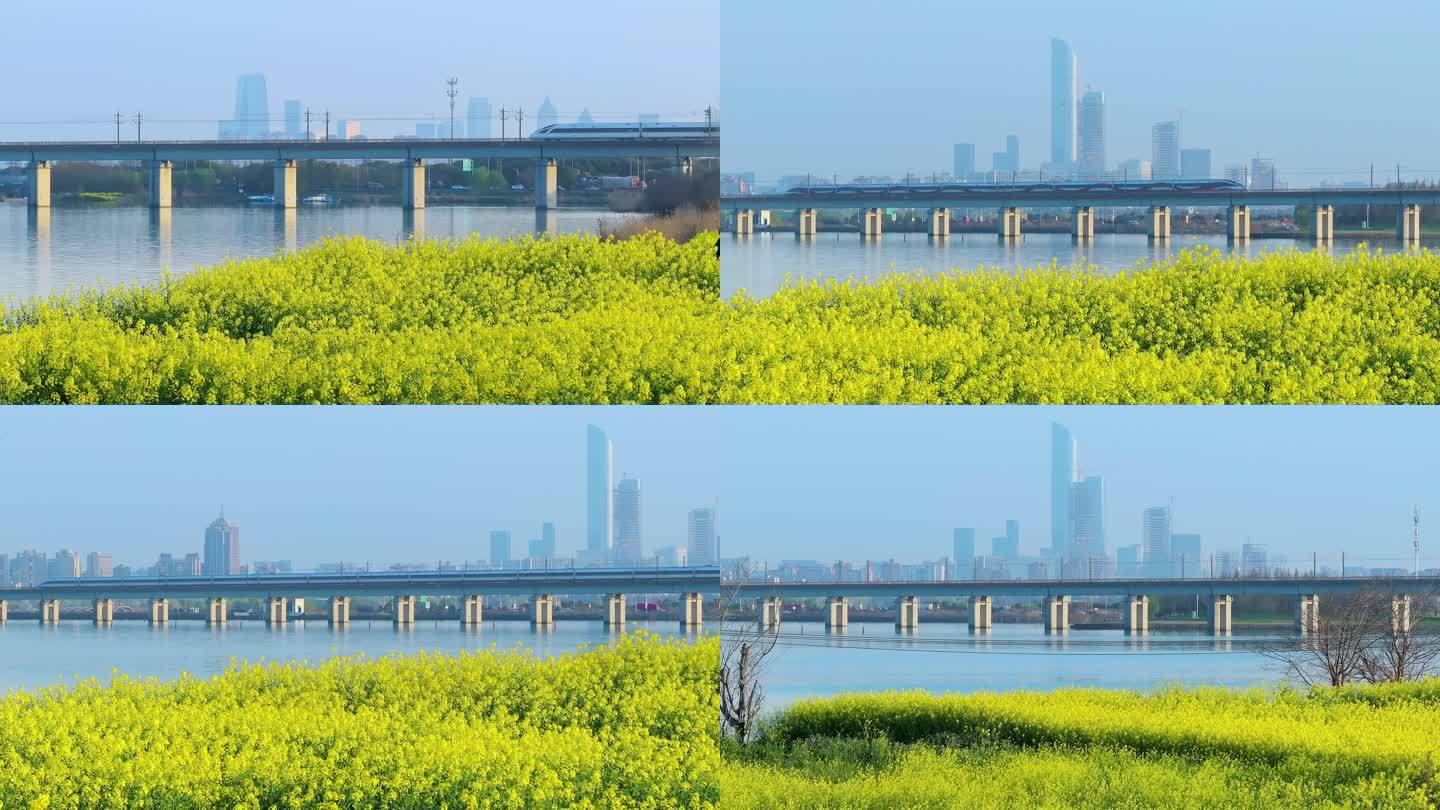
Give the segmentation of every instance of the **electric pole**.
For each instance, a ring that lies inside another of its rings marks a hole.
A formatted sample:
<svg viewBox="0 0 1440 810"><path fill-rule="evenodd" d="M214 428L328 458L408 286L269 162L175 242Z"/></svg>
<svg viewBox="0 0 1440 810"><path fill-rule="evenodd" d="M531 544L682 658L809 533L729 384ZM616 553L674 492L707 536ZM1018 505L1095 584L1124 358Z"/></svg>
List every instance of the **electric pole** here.
<svg viewBox="0 0 1440 810"><path fill-rule="evenodd" d="M449 139L454 141L454 120L455 100L458 93L457 85L458 83L458 77L451 77L446 79L447 88L445 92L449 100L450 115L449 134Z"/></svg>
<svg viewBox="0 0 1440 810"><path fill-rule="evenodd" d="M311 138L311 110L307 107L305 111L305 115L306 135L305 140L308 142Z"/></svg>
<svg viewBox="0 0 1440 810"><path fill-rule="evenodd" d="M524 139L523 128L523 107L517 109L517 139L522 140Z"/></svg>
<svg viewBox="0 0 1440 810"><path fill-rule="evenodd" d="M501 139L503 142L506 138L506 119L507 113L506 109L502 106L500 113L501 124L502 124Z"/></svg>
<svg viewBox="0 0 1440 810"><path fill-rule="evenodd" d="M142 141L141 132L142 132L141 128L143 116L140 112L135 115L135 122L137 130L137 142Z"/></svg>
<svg viewBox="0 0 1440 810"><path fill-rule="evenodd" d="M116 133L116 144L120 143L121 137L122 114L118 110L115 115Z"/></svg>
<svg viewBox="0 0 1440 810"><path fill-rule="evenodd" d="M324 114L325 129L324 140L328 142L330 138L330 121L331 115L327 108Z"/></svg>
<svg viewBox="0 0 1440 810"><path fill-rule="evenodd" d="M1414 508L1412 522L1412 542L1414 557L1414 577L1419 578L1419 559L1420 537L1419 533L1420 519L1418 504Z"/></svg>
<svg viewBox="0 0 1440 810"><path fill-rule="evenodd" d="M713 108L707 105L705 109L706 129L706 134L709 135L712 126L713 118Z"/></svg>

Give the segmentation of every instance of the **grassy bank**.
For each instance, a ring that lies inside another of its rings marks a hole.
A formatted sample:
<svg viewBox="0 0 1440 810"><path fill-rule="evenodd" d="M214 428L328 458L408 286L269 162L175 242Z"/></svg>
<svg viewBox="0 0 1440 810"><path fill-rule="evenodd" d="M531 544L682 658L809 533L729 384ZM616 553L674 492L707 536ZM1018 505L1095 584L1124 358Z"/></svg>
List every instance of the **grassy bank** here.
<svg viewBox="0 0 1440 810"><path fill-rule="evenodd" d="M0 807L255 808L462 807L712 807L718 800L719 755L716 740L718 646L714 641L690 645L647 637L622 640L615 646L543 661L524 654L497 653L333 660L313 669L302 665L237 668L209 679L168 682L126 680L8 695L0 703Z"/></svg>
<svg viewBox="0 0 1440 810"><path fill-rule="evenodd" d="M54 298L11 311L0 328L0 402L209 403L213 402L600 403L1440 403L1440 255L1361 252L1333 259L1318 253L1288 253L1247 260L1204 250L1189 251L1154 267L1117 274L1053 267L1022 271L959 272L935 277L889 276L869 284L797 284L768 299L721 300L712 232L680 245L654 234L621 241L577 236L508 242L414 243L396 247L355 239L330 241L284 258L230 263L154 287Z"/></svg>
<svg viewBox="0 0 1440 810"><path fill-rule="evenodd" d="M1317 691L1312 693L1178 689L1149 694L1096 690L944 696L910 693L852 695L799 703L771 721L760 740L743 749L726 740L722 792L727 807L930 807L981 806L1089 807L1322 806L1429 807L1440 795L1435 777L1433 729L1440 720L1440 684L1420 683Z"/></svg>

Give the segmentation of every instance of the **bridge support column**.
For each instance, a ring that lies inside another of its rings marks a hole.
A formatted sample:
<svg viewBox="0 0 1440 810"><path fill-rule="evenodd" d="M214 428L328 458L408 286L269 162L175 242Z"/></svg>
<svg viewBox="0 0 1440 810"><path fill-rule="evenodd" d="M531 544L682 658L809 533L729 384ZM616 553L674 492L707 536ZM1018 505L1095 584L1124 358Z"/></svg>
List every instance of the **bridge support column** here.
<svg viewBox="0 0 1440 810"><path fill-rule="evenodd" d="M841 596L833 596L827 598L826 618L825 622L827 630L843 630L848 628L848 598Z"/></svg>
<svg viewBox="0 0 1440 810"><path fill-rule="evenodd" d="M8 600L0 599L0 624L8 623Z"/></svg>
<svg viewBox="0 0 1440 810"><path fill-rule="evenodd" d="M812 237L816 235L818 231L818 212L814 209L800 209L796 211L797 217L797 228L796 232L798 237Z"/></svg>
<svg viewBox="0 0 1440 810"><path fill-rule="evenodd" d="M98 626L108 625L113 622L113 600L106 598L93 599L94 617L94 624Z"/></svg>
<svg viewBox="0 0 1440 810"><path fill-rule="evenodd" d="M610 628L623 627L626 622L626 615L625 594L607 594L606 603L606 612L605 625Z"/></svg>
<svg viewBox="0 0 1440 810"><path fill-rule="evenodd" d="M1295 626L1298 633L1303 636L1318 633L1320 601L1318 594L1302 594L1297 597Z"/></svg>
<svg viewBox="0 0 1440 810"><path fill-rule="evenodd" d="M971 630L992 630L992 598L988 596L972 596L969 600L969 626Z"/></svg>
<svg viewBox="0 0 1440 810"><path fill-rule="evenodd" d="M536 210L546 210L558 207L558 167L555 158L537 160L535 167L534 193L535 201Z"/></svg>
<svg viewBox="0 0 1440 810"><path fill-rule="evenodd" d="M211 597L207 599L207 626L220 626L228 623L228 600L223 597Z"/></svg>
<svg viewBox="0 0 1440 810"><path fill-rule="evenodd" d="M56 599L41 599L41 615L40 620L42 624L47 624L58 623L60 620L60 600Z"/></svg>
<svg viewBox="0 0 1440 810"><path fill-rule="evenodd" d="M463 599L461 621L462 626L478 626L482 623L483 615L483 597L479 595L466 595Z"/></svg>
<svg viewBox="0 0 1440 810"><path fill-rule="evenodd" d="M1149 599L1147 595L1132 595L1127 598L1127 609L1126 632L1131 633L1149 633Z"/></svg>
<svg viewBox="0 0 1440 810"><path fill-rule="evenodd" d="M1008 207L1000 210L999 215L999 236L1003 239L1018 239L1021 235L1022 212L1018 207Z"/></svg>
<svg viewBox="0 0 1440 810"><path fill-rule="evenodd" d="M908 631L917 630L919 623L920 599L916 596L897 597L897 605L896 626L897 630Z"/></svg>
<svg viewBox="0 0 1440 810"><path fill-rule="evenodd" d="M1227 635L1231 633L1233 628L1232 616L1233 598L1229 595L1212 596L1211 609L1211 630L1216 635Z"/></svg>
<svg viewBox="0 0 1440 810"><path fill-rule="evenodd" d="M403 199L403 208L410 210L424 209L425 204L426 171L423 159L407 159L402 167Z"/></svg>
<svg viewBox="0 0 1440 810"><path fill-rule="evenodd" d="M148 170L148 204L151 209L166 209L172 207L172 179L173 163L168 160L146 161Z"/></svg>
<svg viewBox="0 0 1440 810"><path fill-rule="evenodd" d="M758 624L762 630L779 629L783 613L783 599L778 596L762 598L758 618Z"/></svg>
<svg viewBox="0 0 1440 810"><path fill-rule="evenodd" d="M1069 614L1070 596L1065 595L1047 596L1044 602L1044 625L1046 633L1067 633L1069 628Z"/></svg>
<svg viewBox="0 0 1440 810"><path fill-rule="evenodd" d="M883 235L883 222L884 210L877 208L868 208L861 211L861 227L860 232L863 239L878 238Z"/></svg>
<svg viewBox="0 0 1440 810"><path fill-rule="evenodd" d="M292 209L297 207L298 201L297 167L295 160L280 159L275 162L274 171L274 189L273 193L275 207L283 209Z"/></svg>
<svg viewBox="0 0 1440 810"><path fill-rule="evenodd" d="M1317 242L1328 242L1334 240L1334 205L1315 205L1314 212L1315 238Z"/></svg>
<svg viewBox="0 0 1440 810"><path fill-rule="evenodd" d="M332 596L329 600L327 622L329 627L340 627L347 626L350 622L351 597L346 596Z"/></svg>
<svg viewBox="0 0 1440 810"><path fill-rule="evenodd" d="M1397 239L1407 244L1417 242L1420 238L1421 232L1420 205L1407 204L1400 207L1397 222Z"/></svg>
<svg viewBox="0 0 1440 810"><path fill-rule="evenodd" d="M149 606L148 621L150 625L163 624L169 623L169 600L166 598L154 598L149 600Z"/></svg>
<svg viewBox="0 0 1440 810"><path fill-rule="evenodd" d="M554 605L553 596L546 594L534 594L531 600L531 626L536 627L553 627L554 621Z"/></svg>
<svg viewBox="0 0 1440 810"><path fill-rule="evenodd" d="M735 225L734 232L736 236L745 235L753 235L755 228L755 213L754 209L737 209L735 212Z"/></svg>
<svg viewBox="0 0 1440 810"><path fill-rule="evenodd" d="M1151 241L1162 241L1171 239L1171 210L1169 206L1154 206L1150 207L1148 235Z"/></svg>
<svg viewBox="0 0 1440 810"><path fill-rule="evenodd" d="M1392 634L1398 636L1410 634L1412 629L1410 609L1411 605L1411 597L1407 595L1392 595Z"/></svg>
<svg viewBox="0 0 1440 810"><path fill-rule="evenodd" d="M699 593L687 593L682 595L682 603L681 624L682 628L699 627L703 621L703 595Z"/></svg>
<svg viewBox="0 0 1440 810"><path fill-rule="evenodd" d="M1093 240L1095 233L1095 217L1093 208L1088 206L1072 208L1072 242L1080 242Z"/></svg>
<svg viewBox="0 0 1440 810"><path fill-rule="evenodd" d="M28 191L28 198L27 203L30 208L49 208L51 204L51 161L32 161L29 166L27 181Z"/></svg>
<svg viewBox="0 0 1440 810"><path fill-rule="evenodd" d="M283 626L288 621L288 601L286 597L267 597L266 604L266 626Z"/></svg>
<svg viewBox="0 0 1440 810"><path fill-rule="evenodd" d="M929 211L929 237L937 239L947 238L951 231L951 217L949 208L936 208Z"/></svg>
<svg viewBox="0 0 1440 810"><path fill-rule="evenodd" d="M1249 240L1251 233L1251 217L1249 208L1245 205L1232 205L1227 210L1227 239L1231 242Z"/></svg>
<svg viewBox="0 0 1440 810"><path fill-rule="evenodd" d="M679 165L679 174L686 176L693 176L693 160L689 157L681 157Z"/></svg>
<svg viewBox="0 0 1440 810"><path fill-rule="evenodd" d="M411 595L400 595L393 598L392 623L396 626L409 626L415 623L415 597Z"/></svg>

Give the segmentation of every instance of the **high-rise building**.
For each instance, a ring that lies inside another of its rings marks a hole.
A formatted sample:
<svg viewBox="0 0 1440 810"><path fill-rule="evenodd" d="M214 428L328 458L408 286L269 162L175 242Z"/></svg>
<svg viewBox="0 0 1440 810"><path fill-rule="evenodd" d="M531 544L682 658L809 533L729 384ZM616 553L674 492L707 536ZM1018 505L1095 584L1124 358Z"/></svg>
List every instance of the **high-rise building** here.
<svg viewBox="0 0 1440 810"><path fill-rule="evenodd" d="M1180 158L1181 146L1181 135L1180 122L1176 120L1156 123L1152 127L1152 174L1155 179L1173 179L1181 176Z"/></svg>
<svg viewBox="0 0 1440 810"><path fill-rule="evenodd" d="M955 180L963 182L966 178L975 173L975 146L971 143L961 143L953 145L953 175Z"/></svg>
<svg viewBox="0 0 1440 810"><path fill-rule="evenodd" d="M291 139L302 139L305 133L302 118L302 106L300 100L285 100L284 105L285 135Z"/></svg>
<svg viewBox="0 0 1440 810"><path fill-rule="evenodd" d="M0 588L7 587L11 587L11 576L9 564L10 563L8 555L4 554L0 554Z"/></svg>
<svg viewBox="0 0 1440 810"><path fill-rule="evenodd" d="M1105 557L1105 547L1103 523L1103 479L1098 476L1089 476L1069 484L1069 542L1065 558L1068 562L1089 565L1092 561Z"/></svg>
<svg viewBox="0 0 1440 810"><path fill-rule="evenodd" d="M473 139L487 139L493 137L494 130L492 122L492 107L487 97L472 97L468 100L466 122L467 137Z"/></svg>
<svg viewBox="0 0 1440 810"><path fill-rule="evenodd" d="M91 552L87 557L85 576L89 577L111 577L113 573L113 564L112 557L109 553Z"/></svg>
<svg viewBox="0 0 1440 810"><path fill-rule="evenodd" d="M335 123L335 129L331 139L338 140L353 140L361 137L361 122L353 119L337 119ZM439 126L449 126L447 125L436 125Z"/></svg>
<svg viewBox="0 0 1440 810"><path fill-rule="evenodd" d="M490 541L490 561L492 565L504 566L511 561L511 532L507 530L492 530L489 535Z"/></svg>
<svg viewBox="0 0 1440 810"><path fill-rule="evenodd" d="M1121 577L1131 578L1140 576L1140 561L1141 547L1137 544L1116 547L1116 574Z"/></svg>
<svg viewBox="0 0 1440 810"><path fill-rule="evenodd" d="M590 424L587 429L586 493L587 523L586 552L591 561L601 562L609 560L613 527L613 445L601 428Z"/></svg>
<svg viewBox="0 0 1440 810"><path fill-rule="evenodd" d="M1181 150L1180 165L1181 177L1188 179L1207 179L1211 177L1211 150L1203 148L1189 148Z"/></svg>
<svg viewBox="0 0 1440 810"><path fill-rule="evenodd" d="M1097 91L1087 91L1079 102L1077 116L1077 174L1089 177L1098 177L1104 174L1106 169L1106 117L1104 93Z"/></svg>
<svg viewBox="0 0 1440 810"><path fill-rule="evenodd" d="M1077 161L1077 113L1076 104L1078 73L1076 57L1067 41L1055 38L1051 42L1051 163L1056 170L1064 170Z"/></svg>
<svg viewBox="0 0 1440 810"><path fill-rule="evenodd" d="M1152 179L1153 174L1151 161L1134 159L1120 162L1117 167L1117 172L1122 179L1130 181Z"/></svg>
<svg viewBox="0 0 1440 810"><path fill-rule="evenodd" d="M1174 576L1194 577L1203 575L1201 559L1201 536L1197 534L1171 534L1170 555Z"/></svg>
<svg viewBox="0 0 1440 810"><path fill-rule="evenodd" d="M437 125L433 123L417 123L415 126L415 137L423 139L435 139L437 135Z"/></svg>
<svg viewBox="0 0 1440 810"><path fill-rule="evenodd" d="M592 115L588 108L584 108L577 118L576 123L583 124L593 124L594 120Z"/></svg>
<svg viewBox="0 0 1440 810"><path fill-rule="evenodd" d="M688 516L687 539L687 557L689 564L698 565L714 564L718 562L718 550L716 516L716 510L712 507L691 509Z"/></svg>
<svg viewBox="0 0 1440 810"><path fill-rule="evenodd" d="M1021 169L1020 146L1018 136L1013 134L1006 137L1006 150L1008 166L1012 172L1017 172Z"/></svg>
<svg viewBox="0 0 1440 810"><path fill-rule="evenodd" d="M81 576L81 562L79 553L66 549L62 549L55 554L49 565L47 573L49 579L72 578Z"/></svg>
<svg viewBox="0 0 1440 810"><path fill-rule="evenodd" d="M614 489L614 535L612 547L615 561L630 564L638 562L643 555L641 532L641 494L638 480L631 476L623 476Z"/></svg>
<svg viewBox="0 0 1440 810"><path fill-rule="evenodd" d="M1276 188L1276 171L1273 159L1255 157L1250 162L1250 188L1258 190L1272 190Z"/></svg>
<svg viewBox="0 0 1440 810"><path fill-rule="evenodd" d="M202 571L207 576L236 574L241 572L239 551L238 526L225 520L222 507L220 516L207 527L204 536L204 553Z"/></svg>
<svg viewBox="0 0 1440 810"><path fill-rule="evenodd" d="M539 539L530 541L529 546L529 557L533 559L553 559L556 555L557 538L555 526L552 522L544 522L541 528L541 535Z"/></svg>
<svg viewBox="0 0 1440 810"><path fill-rule="evenodd" d="M973 579L975 567L975 528L954 528L952 534L953 558L955 567L951 578L960 579Z"/></svg>
<svg viewBox="0 0 1440 810"><path fill-rule="evenodd" d="M556 107L547 95L537 111L536 120L536 129L540 129L558 123L558 113Z"/></svg>
<svg viewBox="0 0 1440 810"><path fill-rule="evenodd" d="M1145 572L1147 576L1162 577L1169 575L1171 554L1171 515L1169 507L1152 507L1144 510L1142 518L1142 540Z"/></svg>
<svg viewBox="0 0 1440 810"><path fill-rule="evenodd" d="M685 546L671 545L657 548L655 554L656 564L663 567L676 567L688 565L688 552Z"/></svg>
<svg viewBox="0 0 1440 810"><path fill-rule="evenodd" d="M1068 429L1058 423L1052 423L1051 440L1050 500L1051 510L1051 543L1049 552L1052 557L1062 557L1068 553L1070 537L1070 503L1071 485L1078 477L1076 444Z"/></svg>
<svg viewBox="0 0 1440 810"><path fill-rule="evenodd" d="M1267 550L1264 544L1247 543L1242 545L1241 556L1241 575L1248 577L1262 577L1267 575L1269 570Z"/></svg>
<svg viewBox="0 0 1440 810"><path fill-rule="evenodd" d="M1217 577L1234 577L1240 574L1240 557L1235 551L1216 551L1214 555L1214 565Z"/></svg>
<svg viewBox="0 0 1440 810"><path fill-rule="evenodd" d="M235 113L235 123L241 137L249 139L262 139L269 130L269 119L268 96L265 76L259 73L241 75L237 82Z"/></svg>

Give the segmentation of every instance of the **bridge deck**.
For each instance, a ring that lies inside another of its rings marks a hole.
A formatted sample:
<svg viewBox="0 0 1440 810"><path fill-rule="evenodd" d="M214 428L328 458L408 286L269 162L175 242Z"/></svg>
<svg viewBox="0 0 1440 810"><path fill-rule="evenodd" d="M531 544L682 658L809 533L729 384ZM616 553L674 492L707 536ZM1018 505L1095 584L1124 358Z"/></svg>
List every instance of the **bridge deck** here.
<svg viewBox="0 0 1440 810"><path fill-rule="evenodd" d="M1307 205L1440 205L1440 189L1346 189L1332 188L1226 191L1129 191L1119 192L1066 190L1062 191L1020 192L1006 190L958 192L931 191L917 188L909 190L793 194L789 193L758 195L722 195L721 206L727 209L762 209L791 210L807 208L834 210L850 210L864 208L942 208L965 209L1093 207L1098 208L1165 206L1177 207L1282 206Z"/></svg>
<svg viewBox="0 0 1440 810"><path fill-rule="evenodd" d="M1440 589L1440 577L1427 576L1418 578L1354 577L1304 577L1280 579L1241 578L1043 580L974 580L935 582L725 582L721 592L747 598L780 597L810 598L835 596L889 598L912 596L932 598L962 598L973 596L1040 598L1047 596L1205 595L1260 596L1353 593L1369 590L1379 593L1414 594L1429 593Z"/></svg>

